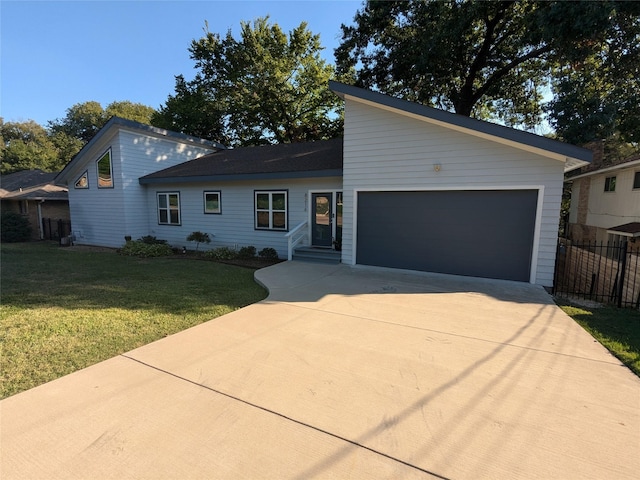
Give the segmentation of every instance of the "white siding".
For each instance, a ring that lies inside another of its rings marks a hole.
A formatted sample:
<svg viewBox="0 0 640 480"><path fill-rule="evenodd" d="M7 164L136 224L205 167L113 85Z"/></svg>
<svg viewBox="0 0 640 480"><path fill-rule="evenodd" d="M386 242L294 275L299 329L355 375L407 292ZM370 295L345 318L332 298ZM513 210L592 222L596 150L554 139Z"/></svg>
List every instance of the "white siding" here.
<svg viewBox="0 0 640 480"><path fill-rule="evenodd" d="M591 183L586 224L606 229L631 222L640 222L640 189L633 189L633 181L635 172L640 170L638 167L630 167L594 175L591 179ZM614 192L604 192L605 178L616 176L616 186Z"/></svg>
<svg viewBox="0 0 640 480"><path fill-rule="evenodd" d="M199 246L203 250L224 246L235 248L253 245L259 251L267 246L276 249L280 258L287 258L287 240L284 231L275 231L255 230L254 225L254 190L288 190L288 225L290 230L309 218L308 205L309 191L324 191L341 190L342 184L341 177L328 178L292 180L246 181L215 183L202 183L167 185L149 185L147 189L147 202L150 206L146 221L150 223L150 234L165 240L173 246L194 249L196 245L185 240L192 231L200 231L213 235L211 244ZM156 192L180 192L181 226L175 226L158 224ZM204 214L203 191L221 191L221 214Z"/></svg>
<svg viewBox="0 0 640 480"><path fill-rule="evenodd" d="M531 269L535 272L535 283L547 286L552 285L563 178L563 166L561 162L411 118L348 99L345 108L344 165L343 187L344 199L343 263L354 264L355 192L359 190L428 190L510 188L540 188L544 196L541 203L539 234L537 241L537 260ZM438 173L434 168L437 163L441 166Z"/></svg>
<svg viewBox="0 0 640 480"><path fill-rule="evenodd" d="M129 131L121 131L120 138L122 177L122 200L125 207L124 227L118 240L122 245L124 235L129 235L134 239L148 234L153 225L148 222L148 210L155 210L155 201L148 204L145 188L140 185L138 179L143 176L199 157L211 152L212 150L190 144L180 143L163 138L152 137Z"/></svg>
<svg viewBox="0 0 640 480"><path fill-rule="evenodd" d="M161 137L157 137L138 132L119 129L110 135L106 135L88 151L83 153L84 158L73 173L74 180L69 183L69 198L72 227L76 243L112 247L119 247L123 245L125 235L130 235L134 238L149 234L148 211L155 208L155 202L148 206L145 190L138 182L140 176L199 157L212 150ZM112 151L112 171L114 187L106 189L97 189L97 176L95 162L109 147ZM90 189L74 189L75 179L87 170Z"/></svg>

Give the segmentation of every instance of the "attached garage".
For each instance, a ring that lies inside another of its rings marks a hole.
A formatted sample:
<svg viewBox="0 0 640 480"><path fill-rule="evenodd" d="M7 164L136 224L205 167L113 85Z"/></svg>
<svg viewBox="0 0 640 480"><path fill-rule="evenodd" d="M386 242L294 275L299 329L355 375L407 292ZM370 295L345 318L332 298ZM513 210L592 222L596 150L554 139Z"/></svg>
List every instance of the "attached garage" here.
<svg viewBox="0 0 640 480"><path fill-rule="evenodd" d="M529 282L530 281L538 199L538 189L520 190L405 191L359 192L357 198L357 264Z"/></svg>

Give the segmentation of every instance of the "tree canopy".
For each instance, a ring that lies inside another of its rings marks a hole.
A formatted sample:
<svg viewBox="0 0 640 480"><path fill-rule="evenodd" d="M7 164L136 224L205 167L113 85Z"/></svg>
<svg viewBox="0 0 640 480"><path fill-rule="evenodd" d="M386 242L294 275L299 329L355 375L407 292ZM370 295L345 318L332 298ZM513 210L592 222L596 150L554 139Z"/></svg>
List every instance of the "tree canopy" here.
<svg viewBox="0 0 640 480"><path fill-rule="evenodd" d="M500 120L508 125L531 127L539 124L545 112L544 98L550 91L554 99L546 111L561 137L570 142L604 134L606 129L591 128L581 136L576 136L573 130L578 121L593 120L590 113L595 107L607 128L620 131L623 136L638 131L636 121L621 111L621 105L631 114L638 105L639 25L640 3L606 0L595 2L534 1L422 0L402 1L369 1L355 14L353 26L342 25L342 40L335 53L339 72L356 71L356 84L410 100L480 118ZM627 96L622 98L611 90L612 86ZM622 71L614 66L624 64Z"/></svg>
<svg viewBox="0 0 640 480"><path fill-rule="evenodd" d="M151 117L156 111L152 108L141 104L128 101L111 102L104 110L100 104L92 100L69 107L64 118L48 122L48 129L31 120L24 122L5 122L0 117L0 173L5 174L28 169L39 169L50 172L61 170L104 125L113 115L147 124L151 124Z"/></svg>
<svg viewBox="0 0 640 480"><path fill-rule="evenodd" d="M107 122L113 116L117 116L142 123L151 125L152 117L156 111L152 108L141 104L128 101L116 101L111 103L104 110L99 102L93 101L81 102L67 109L65 117L54 120L49 122L49 129L54 133L63 133L69 136L80 140L84 143L88 142Z"/></svg>
<svg viewBox="0 0 640 480"><path fill-rule="evenodd" d="M224 37L205 28L205 35L191 44L189 51L197 72L193 81L186 82L183 76L176 77L176 94L170 97L154 118L157 125L190 134L208 137L232 145L249 145L294 142L330 138L339 135L342 128L341 101L328 90L328 82L334 75L334 67L323 60L320 55L322 49L319 36L311 33L304 22L286 35L277 24L270 24L268 17L257 18L253 23L242 22L239 39L234 38L230 29Z"/></svg>
<svg viewBox="0 0 640 480"><path fill-rule="evenodd" d="M40 169L44 171L55 171L65 166L61 161L58 149L45 128L32 120L24 122L5 122L0 118L0 173L4 175L18 171L32 169Z"/></svg>

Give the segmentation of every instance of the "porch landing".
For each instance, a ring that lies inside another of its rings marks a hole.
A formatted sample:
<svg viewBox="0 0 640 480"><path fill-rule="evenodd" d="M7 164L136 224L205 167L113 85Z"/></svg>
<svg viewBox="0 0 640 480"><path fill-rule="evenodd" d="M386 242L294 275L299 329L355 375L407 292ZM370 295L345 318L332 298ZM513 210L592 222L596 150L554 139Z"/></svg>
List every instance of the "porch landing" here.
<svg viewBox="0 0 640 480"><path fill-rule="evenodd" d="M341 260L341 252L328 248L306 246L294 248L292 259L299 261L311 262L327 264L339 264Z"/></svg>

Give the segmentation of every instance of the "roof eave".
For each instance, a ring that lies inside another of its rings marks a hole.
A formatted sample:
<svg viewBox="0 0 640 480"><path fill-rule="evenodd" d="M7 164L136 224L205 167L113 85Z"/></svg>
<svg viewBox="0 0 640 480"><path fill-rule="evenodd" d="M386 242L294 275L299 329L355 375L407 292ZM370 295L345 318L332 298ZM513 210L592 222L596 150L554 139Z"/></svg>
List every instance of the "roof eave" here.
<svg viewBox="0 0 640 480"><path fill-rule="evenodd" d="M143 177L139 178L140 185L163 184L188 183L211 182L224 182L250 180L272 180L291 179L314 178L339 177L343 175L342 169L330 169L326 170L307 171L293 172L280 172L258 173L218 175L204 175L161 177Z"/></svg>
<svg viewBox="0 0 640 480"><path fill-rule="evenodd" d="M629 162L623 163L616 165L595 170L567 178L566 181L571 181L577 179L609 172L622 169L627 168L633 167L640 164L640 159Z"/></svg>
<svg viewBox="0 0 640 480"><path fill-rule="evenodd" d="M151 133L155 135L171 138L182 142L189 143L216 150L226 149L226 147L220 143L199 138L155 127L119 117L112 117L82 148L64 167L53 180L54 183L60 185L67 185L69 180L67 176L73 169L85 153L90 149L112 130L113 126L118 126L122 128L140 132Z"/></svg>

